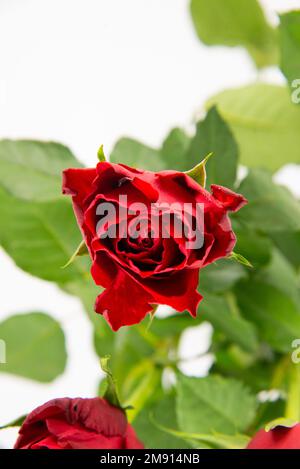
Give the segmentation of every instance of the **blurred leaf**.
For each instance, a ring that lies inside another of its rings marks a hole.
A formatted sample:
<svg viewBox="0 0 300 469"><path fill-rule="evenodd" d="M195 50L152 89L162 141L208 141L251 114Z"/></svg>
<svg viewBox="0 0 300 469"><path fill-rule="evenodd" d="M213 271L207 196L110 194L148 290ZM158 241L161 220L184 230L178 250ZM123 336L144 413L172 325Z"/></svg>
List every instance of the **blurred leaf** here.
<svg viewBox="0 0 300 469"><path fill-rule="evenodd" d="M300 306L300 285L298 277L295 271L292 266L282 254L275 248L272 253L272 257L270 263L266 266L258 271L256 276L256 280L260 280L274 286L280 290L288 295L294 302Z"/></svg>
<svg viewBox="0 0 300 469"><path fill-rule="evenodd" d="M257 233L255 229L244 228L238 227L234 227L234 231L237 237L237 241L235 249L248 259L255 269L267 264L270 261L271 257L272 241L267 237L263 235Z"/></svg>
<svg viewBox="0 0 300 469"><path fill-rule="evenodd" d="M178 128L172 129L163 143L161 150L161 157L166 169L171 169L179 171L188 171L192 165L187 158L187 153L191 140L182 129Z"/></svg>
<svg viewBox="0 0 300 469"><path fill-rule="evenodd" d="M262 279L259 281L254 280L242 281L236 286L236 293L240 309L244 317L256 324L260 336L276 350L280 352L291 352L291 344L294 339L300 337L300 310L295 304L289 296L285 294L277 288L266 283Z"/></svg>
<svg viewBox="0 0 300 469"><path fill-rule="evenodd" d="M110 156L110 161L113 163L122 163L127 165L131 167L147 170L158 171L164 169L164 165L160 157L159 151L143 144L134 139L128 138L120 138L115 145Z"/></svg>
<svg viewBox="0 0 300 469"><path fill-rule="evenodd" d="M292 195L289 190L273 182L270 174L264 170L256 169L250 171L248 175L242 182L238 190L248 199L248 204L239 212L235 216L238 221L250 226L254 229L267 232L283 231L292 230L296 231L300 229L300 204Z"/></svg>
<svg viewBox="0 0 300 469"><path fill-rule="evenodd" d="M208 108L216 104L220 114L230 126L239 146L241 163L251 167L264 167L274 171L278 169L285 164L294 162L300 164L300 135L299 131L300 119L300 109L292 103L288 90L284 87L261 83L257 83L242 88L227 90L211 98L207 104Z"/></svg>
<svg viewBox="0 0 300 469"><path fill-rule="evenodd" d="M60 282L67 282L87 275L90 262L88 258L80 258L66 270L61 268L71 256L82 238L79 230L74 222L74 216L70 204L66 199L62 199L45 202L34 202L26 201L12 197L0 188L0 217L1 221L0 234L0 243L6 251L20 268L29 273L46 280Z"/></svg>
<svg viewBox="0 0 300 469"><path fill-rule="evenodd" d="M248 351L254 351L257 347L257 342L256 331L253 325L242 317L240 317L233 312L230 307L226 297L211 295L205 293L204 299L200 304L198 310L198 314L202 319L210 322L217 330L223 332L226 338L240 345L244 349ZM200 284L200 290L201 288L201 282Z"/></svg>
<svg viewBox="0 0 300 469"><path fill-rule="evenodd" d="M221 259L207 266L202 270L200 274L200 291L202 289L209 292L216 293L223 292L230 289L236 282L243 278L247 277L247 273L243 267L237 263L231 262L227 259Z"/></svg>
<svg viewBox="0 0 300 469"><path fill-rule="evenodd" d="M218 433L207 434L195 433L189 433L172 429L167 427L162 426L157 424L158 428L167 433L189 441L197 443L198 442L208 445L213 449L244 449L249 442L250 438L246 435L242 435L238 434L234 435L229 435Z"/></svg>
<svg viewBox="0 0 300 469"><path fill-rule="evenodd" d="M62 179L62 171L69 167L82 167L81 163L76 159L68 148L58 143L24 140L2 140L0 143L0 184L11 194L22 199L42 201L59 198L61 193Z"/></svg>
<svg viewBox="0 0 300 469"><path fill-rule="evenodd" d="M150 366L144 368L144 372L139 381L135 386L135 388L125 402L125 406L128 406L127 416L130 423L135 420L138 415L145 406L150 399L151 401L152 393L160 386L161 378L161 374L162 370L157 367L150 362Z"/></svg>
<svg viewBox="0 0 300 469"><path fill-rule="evenodd" d="M2 426L0 426L0 430L1 430L13 427L18 427L22 426L22 425L25 420L27 416L28 415L24 415Z"/></svg>
<svg viewBox="0 0 300 469"><path fill-rule="evenodd" d="M281 59L280 61L281 69L287 79L290 86L292 87L293 80L300 79L300 10L296 11L291 11L280 16L280 22L279 31ZM298 84L299 87L300 82Z"/></svg>
<svg viewBox="0 0 300 469"><path fill-rule="evenodd" d="M139 437L145 444L146 448L155 449L177 449L192 448L187 442L180 438L171 435L161 430L155 425L153 421L156 421L163 425L169 426L177 430L177 424L175 408L175 398L171 395L159 395L156 400L144 408L134 421L134 427Z"/></svg>
<svg viewBox="0 0 300 469"><path fill-rule="evenodd" d="M216 432L231 435L245 431L252 421L255 415L256 407L256 399L241 382L231 379L227 379L217 376L210 376L203 378L190 378L180 375L178 379L177 392L177 415L179 428L186 433L204 433L208 434Z"/></svg>
<svg viewBox="0 0 300 469"><path fill-rule="evenodd" d="M273 401L271 400L260 403L258 409L255 421L252 427L253 433L265 427L269 422L274 420L280 417L284 413L285 401L281 398L276 399L278 400Z"/></svg>
<svg viewBox="0 0 300 469"><path fill-rule="evenodd" d="M238 155L238 148L231 131L227 125L220 116L216 108L213 108L209 110L205 119L197 123L196 134L192 140L188 155L188 160L192 162L191 167L198 164L204 157L212 152L213 156L208 160L206 166L207 182L207 188L212 184L218 184L230 187L234 185L236 178Z"/></svg>
<svg viewBox="0 0 300 469"><path fill-rule="evenodd" d="M278 248L284 255L294 267L298 269L300 266L300 231L295 232L282 231L276 232L269 233L272 239L275 243Z"/></svg>
<svg viewBox="0 0 300 469"><path fill-rule="evenodd" d="M101 337L97 331L94 337L95 350L100 357L107 346L112 355L111 366L112 372L117 382L122 404L131 395L137 385L140 384L145 375L145 370L150 368L146 366L147 360L154 352L153 348L146 339L141 336L136 327L125 327L114 333L111 330L103 329Z"/></svg>
<svg viewBox="0 0 300 469"><path fill-rule="evenodd" d="M220 373L225 376L236 378L244 382L253 392L257 393L263 390L269 389L274 370L274 362L263 357L260 357L258 351L254 354L246 353L237 346L233 344L229 344L229 346L225 340L225 347L221 348L218 346L214 347L214 337L211 351L215 357L215 361L211 371L214 373Z"/></svg>
<svg viewBox="0 0 300 469"><path fill-rule="evenodd" d="M250 54L258 67L262 67L267 65L272 64L276 61L276 38L275 31L270 27L265 18L262 10L257 0L216 0L191 0L191 12L195 28L201 41L208 45L244 46Z"/></svg>
<svg viewBox="0 0 300 469"><path fill-rule="evenodd" d="M32 313L16 315L12 316L0 323L0 337L6 344L7 363L1 365L0 371L7 372L42 382L50 382L62 374L65 368L67 356L66 355L65 340L63 332L58 322L49 316L43 313L34 312Z"/></svg>
<svg viewBox="0 0 300 469"><path fill-rule="evenodd" d="M253 267L251 263L241 254L234 251L232 251L232 252L228 257L229 260L232 260L239 263L240 264L248 268L252 268Z"/></svg>

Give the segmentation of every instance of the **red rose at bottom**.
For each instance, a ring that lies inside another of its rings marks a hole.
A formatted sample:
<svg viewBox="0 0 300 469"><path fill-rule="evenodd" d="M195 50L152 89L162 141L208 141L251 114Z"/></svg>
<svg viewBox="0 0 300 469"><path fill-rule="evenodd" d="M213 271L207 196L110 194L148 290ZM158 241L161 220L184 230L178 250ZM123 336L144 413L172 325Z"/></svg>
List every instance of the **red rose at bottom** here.
<svg viewBox="0 0 300 469"><path fill-rule="evenodd" d="M27 417L19 431L19 436L15 445L15 449L143 449L143 445L137 438L133 429L128 423L124 412L120 409L109 404L105 399L97 398L88 399L76 398L61 398L52 400L32 411Z"/></svg>
<svg viewBox="0 0 300 469"><path fill-rule="evenodd" d="M296 424L296 425L290 428L279 426L269 431L261 430L255 435L248 445L247 449L300 449L300 424Z"/></svg>

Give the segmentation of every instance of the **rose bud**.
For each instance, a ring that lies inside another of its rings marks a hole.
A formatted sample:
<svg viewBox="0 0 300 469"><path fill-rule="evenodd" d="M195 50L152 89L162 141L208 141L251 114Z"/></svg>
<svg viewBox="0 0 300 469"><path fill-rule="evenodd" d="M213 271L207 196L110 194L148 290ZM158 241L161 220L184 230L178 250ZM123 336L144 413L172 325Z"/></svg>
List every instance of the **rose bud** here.
<svg viewBox="0 0 300 469"><path fill-rule="evenodd" d="M113 406L104 399L100 398L83 399L79 398L61 398L52 400L33 410L26 418L19 431L19 436L15 445L14 449L140 449L144 446L137 438L133 429L128 423L124 412L119 408Z"/></svg>
<svg viewBox="0 0 300 469"><path fill-rule="evenodd" d="M192 316L196 316L197 307L202 297L197 291L200 269L232 252L236 240L228 215L228 211L236 211L246 203L244 197L220 186L211 185L212 193L206 190L187 174L175 171L152 172L135 169L119 164L100 162L95 168L77 169L66 169L63 174L63 193L72 196L74 211L85 242L92 260L91 273L96 284L106 288L96 299L95 311L103 315L114 331L123 326L139 323L153 309L153 305L165 304L180 312L188 310ZM110 216L104 213L107 208Z"/></svg>
<svg viewBox="0 0 300 469"><path fill-rule="evenodd" d="M267 431L263 429L259 430L257 434L253 438L248 445L247 449L300 449L300 424L298 423L291 427L277 426L271 430Z"/></svg>

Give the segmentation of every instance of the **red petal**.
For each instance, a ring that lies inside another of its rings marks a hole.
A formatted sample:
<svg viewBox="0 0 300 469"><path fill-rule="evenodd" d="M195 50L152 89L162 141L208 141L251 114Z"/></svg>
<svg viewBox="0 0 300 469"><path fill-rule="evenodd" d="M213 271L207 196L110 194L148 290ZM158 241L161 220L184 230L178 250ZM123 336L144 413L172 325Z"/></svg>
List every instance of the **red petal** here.
<svg viewBox="0 0 300 469"><path fill-rule="evenodd" d="M256 434L250 442L247 448L250 449L300 449L300 423L291 428L282 427L278 427L268 432L262 429Z"/></svg>
<svg viewBox="0 0 300 469"><path fill-rule="evenodd" d="M176 311L181 312L185 310L188 310L192 316L196 316L197 312L197 307L202 298L202 296L198 293L197 289L199 277L199 269L185 269L180 271L175 272L167 278L163 279L158 278L154 279L144 280L143 284L147 290L153 296L153 303L168 305L175 309Z"/></svg>
<svg viewBox="0 0 300 469"><path fill-rule="evenodd" d="M131 325L139 323L152 309L152 296L144 290L144 288L135 281L126 273L120 269L115 279L105 291L96 298L95 311L103 315L114 331L125 325Z"/></svg>
<svg viewBox="0 0 300 469"><path fill-rule="evenodd" d="M71 195L73 199L73 204L76 217L80 226L82 225L83 213L83 203L85 198L93 191L92 184L96 176L96 168L84 168L82 169L68 169L63 172L63 181L62 190L63 194Z"/></svg>
<svg viewBox="0 0 300 469"><path fill-rule="evenodd" d="M243 195L235 193L229 189L222 186L216 185L211 185L211 190L214 197L217 201L221 203L226 210L229 210L234 212L237 211L244 206L248 202Z"/></svg>

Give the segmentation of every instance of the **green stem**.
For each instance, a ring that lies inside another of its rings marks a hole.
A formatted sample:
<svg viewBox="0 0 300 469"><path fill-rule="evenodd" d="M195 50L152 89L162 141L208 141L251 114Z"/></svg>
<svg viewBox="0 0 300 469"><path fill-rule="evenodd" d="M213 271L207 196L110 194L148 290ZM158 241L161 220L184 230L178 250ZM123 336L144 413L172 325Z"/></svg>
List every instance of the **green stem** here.
<svg viewBox="0 0 300 469"><path fill-rule="evenodd" d="M300 367L295 364L291 364L289 372L289 384L287 400L285 415L286 418L295 420L296 421L300 421Z"/></svg>
<svg viewBox="0 0 300 469"><path fill-rule="evenodd" d="M124 404L124 407L132 407L126 410L127 414L128 422L131 423L136 417L145 405L145 403L149 400L160 381L161 377L161 370L157 367L152 364L145 372L145 376L129 398L128 398Z"/></svg>

